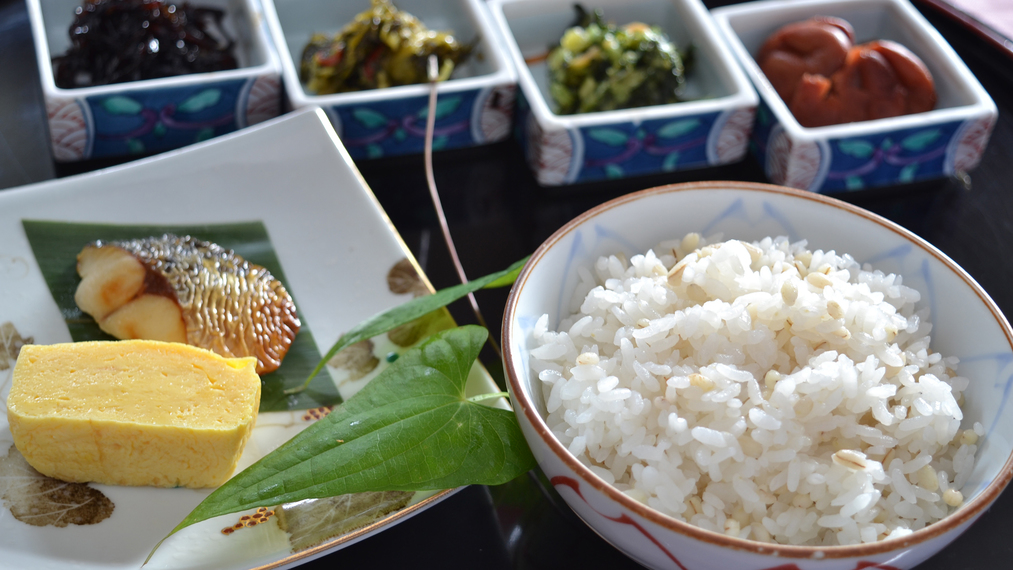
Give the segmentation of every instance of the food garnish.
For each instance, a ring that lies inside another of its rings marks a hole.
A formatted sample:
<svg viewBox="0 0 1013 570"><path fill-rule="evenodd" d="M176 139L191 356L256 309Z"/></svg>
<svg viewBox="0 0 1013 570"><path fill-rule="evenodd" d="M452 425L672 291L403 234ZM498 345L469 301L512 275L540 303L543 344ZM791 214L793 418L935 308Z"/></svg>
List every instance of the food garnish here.
<svg viewBox="0 0 1013 570"><path fill-rule="evenodd" d="M302 387L285 392L296 393L306 389L310 382L338 352L359 342L393 330L397 327L411 323L472 293L481 289L509 286L513 283L527 259L527 257L513 264L506 269L465 283L443 289L433 294L417 297L393 309L373 316L357 325L342 335L328 351L308 377Z"/></svg>
<svg viewBox="0 0 1013 570"><path fill-rule="evenodd" d="M423 83L427 81L426 65L429 55L436 55L439 63L439 81L448 79L456 67L467 59L475 43L461 44L451 31L431 31L416 17L395 7L390 0L371 0L371 8L357 15L355 19L334 36L322 33L313 34L301 57L300 77L309 92L320 95Z"/></svg>
<svg viewBox="0 0 1013 570"><path fill-rule="evenodd" d="M535 461L512 412L479 403L508 395L504 392L467 396L464 388L483 344L488 338L488 330L475 325L441 331L401 356L350 399L217 489L169 534L212 517L260 507L272 507L308 498L324 498L362 492L442 490L471 484L497 484L509 481L534 467ZM497 273L421 297L370 318L341 337L322 360L318 370L343 347L401 326L479 289L508 286L514 282L526 258Z"/></svg>
<svg viewBox="0 0 1013 570"><path fill-rule="evenodd" d="M225 358L211 351L183 344L141 340L24 345L14 368L10 393L7 400L7 415L16 447L30 464L43 475L70 482L93 482L118 485L203 488L219 486L232 474L257 417L261 385L254 358Z"/></svg>
<svg viewBox="0 0 1013 570"><path fill-rule="evenodd" d="M81 310L95 318L102 330L121 340L139 338L185 343L209 349L228 357L256 356L258 375L278 369L301 326L294 303L284 286L265 269L218 245L193 238L166 234L160 237L108 242L96 242L85 247L79 255L77 269L82 278L73 298Z"/></svg>
<svg viewBox="0 0 1013 570"><path fill-rule="evenodd" d="M507 395L498 393L467 397L464 389L469 375L488 334L485 328L471 325L440 332L402 356L349 400L250 467L242 471L208 496L173 532L209 518L253 508L363 492L443 490L469 484L497 485L511 480L535 466L533 458L512 412L479 404L484 400Z"/></svg>
<svg viewBox="0 0 1013 570"><path fill-rule="evenodd" d="M822 16L784 26L769 37L759 51L756 61L776 91L802 126L811 127L877 119L929 111L935 107L937 96L931 74L923 62L912 52L897 42L882 39L854 46L854 33L850 24L842 19Z"/></svg>
<svg viewBox="0 0 1013 570"><path fill-rule="evenodd" d="M558 45L551 50L546 61L550 72L550 93L560 114L584 113L682 102L686 75L687 52L682 52L659 27L636 22L621 26L605 21L601 9L588 13L579 5L575 5L577 20L573 27L566 30Z"/></svg>
<svg viewBox="0 0 1013 570"><path fill-rule="evenodd" d="M75 17L69 28L71 46L65 54L53 58L54 76L57 86L67 89L238 68L238 63L234 53L235 42L222 26L225 12L219 9L161 0L85 0L84 4L75 10Z"/></svg>

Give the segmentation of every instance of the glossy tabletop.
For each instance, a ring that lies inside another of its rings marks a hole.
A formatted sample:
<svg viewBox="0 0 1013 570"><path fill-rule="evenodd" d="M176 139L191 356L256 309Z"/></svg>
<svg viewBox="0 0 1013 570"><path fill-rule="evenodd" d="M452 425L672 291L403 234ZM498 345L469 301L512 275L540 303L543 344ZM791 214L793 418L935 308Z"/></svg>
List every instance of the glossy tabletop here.
<svg viewBox="0 0 1013 570"><path fill-rule="evenodd" d="M534 472L499 487L469 487L439 504L375 536L305 564L305 569L344 568L635 568L640 567L588 529L540 479L540 473ZM931 242L967 270L994 299L1009 319L1013 311L1013 262L1007 252L1013 241L1013 57L990 41L927 3L914 3L944 35L990 94L999 109L999 120L980 166L965 180L950 179L835 196L887 217ZM555 188L539 187L525 164L519 145L513 140L484 147L439 153L434 158L435 177L463 266L471 278L494 272L531 253L545 238L576 215L600 203L632 191L670 183L701 180L766 181L759 165L751 158L731 166ZM23 0L0 0L0 189L110 166L113 162L54 165L48 148L45 115ZM421 155L359 162L359 169L436 288L454 285L456 278L427 190ZM1013 494L1008 491L965 534L938 555L919 566L919 570L1008 568L1013 557ZM497 335L507 294L506 290L480 292L477 298L487 321ZM502 383L501 364L489 349L482 357L493 376ZM461 324L476 321L465 303L451 308ZM709 8L734 2L704 0Z"/></svg>

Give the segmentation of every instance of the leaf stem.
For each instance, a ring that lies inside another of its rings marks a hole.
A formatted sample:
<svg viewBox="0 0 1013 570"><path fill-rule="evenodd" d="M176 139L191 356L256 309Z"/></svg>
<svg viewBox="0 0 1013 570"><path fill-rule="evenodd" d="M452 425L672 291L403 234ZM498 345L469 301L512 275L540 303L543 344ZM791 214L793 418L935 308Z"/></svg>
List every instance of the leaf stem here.
<svg viewBox="0 0 1013 570"><path fill-rule="evenodd" d="M504 287L513 284L528 258L523 258L506 269L468 282L443 289L433 294L415 298L401 305L374 316L360 323L340 337L323 357L301 386L285 390L286 395L296 394L305 390L313 378L324 369L328 361L342 349L362 340L382 334L391 330L395 327L412 321L434 310L444 307L450 303L465 296L468 292L480 289Z"/></svg>
<svg viewBox="0 0 1013 570"><path fill-rule="evenodd" d="M496 393L487 393L474 396L467 398L468 402L476 403L485 400L495 398L500 398L500 397L509 399L509 392L498 392Z"/></svg>
<svg viewBox="0 0 1013 570"><path fill-rule="evenodd" d="M473 402L506 394L487 394L462 400L473 365L488 339L488 330L472 324L438 332L404 354L332 413L311 425L212 492L170 533L221 515L258 507L357 493L387 491L435 491L473 484L498 485L513 479L537 465L513 412ZM381 442L377 445L363 445L352 442ZM429 464L421 473L414 467ZM427 443L440 442L435 448Z"/></svg>
<svg viewBox="0 0 1013 570"><path fill-rule="evenodd" d="M428 77L430 84L430 90L428 102L428 110L425 135L424 156L426 179L429 190L445 241L448 247L451 258L461 283L468 283L468 279L458 255L445 215L436 185L432 160L433 142L436 114L438 67L437 55L430 55L427 62ZM473 293L469 292L467 296L478 324L488 329L486 322ZM499 358L502 358L501 349L491 334L488 340Z"/></svg>

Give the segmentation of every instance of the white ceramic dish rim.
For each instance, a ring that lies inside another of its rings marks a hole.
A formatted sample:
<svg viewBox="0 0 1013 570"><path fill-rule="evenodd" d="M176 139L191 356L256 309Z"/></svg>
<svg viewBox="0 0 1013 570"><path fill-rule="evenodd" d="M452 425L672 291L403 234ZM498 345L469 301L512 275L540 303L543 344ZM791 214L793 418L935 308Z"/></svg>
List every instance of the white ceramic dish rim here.
<svg viewBox="0 0 1013 570"><path fill-rule="evenodd" d="M310 122L324 132L324 136L332 142L340 163L346 166L381 214L384 221L428 290L436 291L393 224L389 219L337 135L326 113L319 107L301 109L219 137L142 159L61 179L42 182L3 190L0 197L8 197L16 199L18 195L30 193L59 193L70 184L80 183L127 170L143 169L147 165L177 160L179 156L199 154L208 147L219 147L234 139L261 136L261 132L284 123L297 124L303 122ZM279 570L283 568L293 568L361 541L404 521L459 492L462 487L437 492L363 527L327 540L318 545L301 550L264 563L251 562L250 570ZM488 391L498 390L488 373L484 372ZM497 399L494 406L510 408L504 399Z"/></svg>
<svg viewBox="0 0 1013 570"><path fill-rule="evenodd" d="M303 88L287 44L273 0L263 0L264 13L273 41L281 60L281 71L286 92L293 107L316 105L323 107L386 101L416 97L428 96L429 86L425 84L399 86L361 91L326 95L309 95ZM492 73L471 77L449 80L438 83L438 92L443 93L453 93L483 88L492 85L515 84L517 80L513 67L500 49L502 42L491 21L482 0L465 0L465 4L477 22L480 33L484 35L489 49L485 56L491 59L495 69Z"/></svg>
<svg viewBox="0 0 1013 570"><path fill-rule="evenodd" d="M743 107L757 107L758 97L750 82L738 64L734 55L723 41L714 23L701 3L696 0L680 0L693 15L700 26L700 36L697 41L706 39L718 55L719 63L724 64L733 82L734 92L724 97L637 108L562 116L552 112L537 85L511 32L503 10L504 5L522 2L528 0L488 0L489 7L513 63L517 70L518 80L532 110L541 124L552 129L562 129L574 127L591 127L601 125L631 122L637 124L649 120L708 113Z"/></svg>
<svg viewBox="0 0 1013 570"><path fill-rule="evenodd" d="M514 340L518 293L548 250L584 223L603 212L649 196L683 191L722 189L774 194L816 202L874 222L899 235L947 267L969 287L991 314L1005 334L1008 342L1013 346L1013 329L996 304L969 274L941 251L915 234L883 217L834 198L801 190L768 184L733 181L706 181L665 185L628 194L586 211L563 226L538 247L520 273L508 297L501 334L507 382L515 412L523 415L553 454L585 483L639 516L671 531L722 547L765 555L775 554L783 558L812 558L837 559L870 556L910 547L946 533L975 518L988 508L1013 478L1013 453L1008 457L993 481L975 498L943 519L903 537L883 540L868 544L841 546L803 546L772 544L731 537L701 528L660 513L618 491L584 466L555 438L527 391L523 389L511 355L521 350Z"/></svg>
<svg viewBox="0 0 1013 570"><path fill-rule="evenodd" d="M906 0L798 0L788 3L778 0L761 0L712 9L711 13L716 25L760 95L772 110L791 137L797 140L839 139L883 133L923 126L928 123L938 123L962 120L972 117L997 114L997 109L992 99L942 35ZM893 7L914 27L929 38L941 57L938 63L950 67L960 78L974 100L972 104L877 120L810 128L801 126L768 80L731 25L730 19L737 16L757 15L771 11L804 12L830 5L850 4L878 4Z"/></svg>
<svg viewBox="0 0 1013 570"><path fill-rule="evenodd" d="M128 90L133 91L149 91L194 85L281 73L281 66L266 30L261 24L264 14L261 0L244 0L249 13L252 34L264 53L265 60L262 64L229 70L190 74L161 78L104 85L66 89L56 86L41 7L41 0L26 0L32 33L40 79L44 93L52 97L61 98L80 98L118 94Z"/></svg>

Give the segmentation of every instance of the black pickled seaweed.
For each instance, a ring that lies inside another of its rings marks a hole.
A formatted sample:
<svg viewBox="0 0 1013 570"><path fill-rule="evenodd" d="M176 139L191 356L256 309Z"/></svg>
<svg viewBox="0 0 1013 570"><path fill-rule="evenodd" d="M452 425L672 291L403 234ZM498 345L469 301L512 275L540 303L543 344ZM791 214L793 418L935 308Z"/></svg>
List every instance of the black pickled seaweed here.
<svg viewBox="0 0 1013 570"><path fill-rule="evenodd" d="M53 58L55 82L59 88L76 88L231 69L239 67L234 52L235 42L223 28L224 10L158 0L88 0L75 10L75 17L69 28L71 47L65 54Z"/></svg>
<svg viewBox="0 0 1013 570"><path fill-rule="evenodd" d="M691 58L692 49L680 50L659 27L636 22L621 26L605 21L602 10L587 11L577 3L575 23L564 33L558 45L552 48L546 60L550 76L550 92L558 113L567 114L603 111L672 103L683 101L686 74Z"/></svg>
<svg viewBox="0 0 1013 570"><path fill-rule="evenodd" d="M390 0L371 0L371 8L359 14L336 35L317 33L312 35L301 56L300 77L308 92L321 95L428 82L427 63L429 55L437 55L439 65L439 80L447 80L456 67L468 58L475 43L463 44L449 31L431 31L416 17L395 7Z"/></svg>

